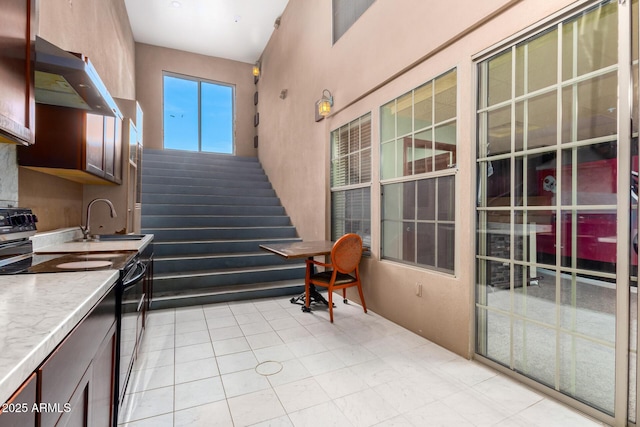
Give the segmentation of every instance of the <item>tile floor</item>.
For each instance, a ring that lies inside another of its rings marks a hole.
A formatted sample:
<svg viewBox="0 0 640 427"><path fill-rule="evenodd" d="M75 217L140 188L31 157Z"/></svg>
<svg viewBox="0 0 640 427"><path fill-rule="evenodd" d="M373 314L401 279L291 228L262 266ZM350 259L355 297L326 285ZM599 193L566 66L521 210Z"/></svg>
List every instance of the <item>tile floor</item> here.
<svg viewBox="0 0 640 427"><path fill-rule="evenodd" d="M371 312L365 315L359 305L336 303L334 325L329 322L326 307L305 314L286 297L151 311L139 358L136 362L120 417L120 427L207 426L351 426L355 427L376 426L595 426L602 425L476 362L464 359L414 334Z"/></svg>

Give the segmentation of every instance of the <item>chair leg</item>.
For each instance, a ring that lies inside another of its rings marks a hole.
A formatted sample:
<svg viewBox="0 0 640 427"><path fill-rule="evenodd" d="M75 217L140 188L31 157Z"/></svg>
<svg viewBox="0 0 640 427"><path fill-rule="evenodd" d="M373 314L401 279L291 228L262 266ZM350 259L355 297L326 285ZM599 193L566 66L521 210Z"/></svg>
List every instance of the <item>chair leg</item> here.
<svg viewBox="0 0 640 427"><path fill-rule="evenodd" d="M347 297L346 295L347 291L346 293L346 288L343 288L343 303L346 304L348 303Z"/></svg>
<svg viewBox="0 0 640 427"><path fill-rule="evenodd" d="M328 300L329 306L330 320L332 324L333 322L333 302L332 304L333 289L334 288L330 287L328 289Z"/></svg>
<svg viewBox="0 0 640 427"><path fill-rule="evenodd" d="M361 301L364 312L367 313L366 305L362 289L361 284L362 283L358 282L357 287Z"/></svg>

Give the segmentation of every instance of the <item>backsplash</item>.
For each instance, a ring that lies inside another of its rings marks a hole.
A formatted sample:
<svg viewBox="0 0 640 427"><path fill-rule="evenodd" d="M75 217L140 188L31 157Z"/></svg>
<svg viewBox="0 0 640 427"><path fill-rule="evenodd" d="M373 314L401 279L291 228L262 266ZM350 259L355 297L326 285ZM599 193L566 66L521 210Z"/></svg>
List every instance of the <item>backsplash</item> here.
<svg viewBox="0 0 640 427"><path fill-rule="evenodd" d="M18 205L18 169L16 153L16 145L3 143L0 143L0 207L13 207Z"/></svg>

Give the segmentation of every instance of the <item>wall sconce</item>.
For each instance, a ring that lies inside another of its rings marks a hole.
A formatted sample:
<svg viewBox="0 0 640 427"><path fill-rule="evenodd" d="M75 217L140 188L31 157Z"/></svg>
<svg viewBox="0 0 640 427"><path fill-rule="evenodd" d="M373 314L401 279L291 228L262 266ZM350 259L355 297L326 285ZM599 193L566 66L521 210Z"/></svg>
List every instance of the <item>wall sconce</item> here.
<svg viewBox="0 0 640 427"><path fill-rule="evenodd" d="M282 89L284 90L281 90L279 97L284 100L287 96L288 90L286 89Z"/></svg>
<svg viewBox="0 0 640 427"><path fill-rule="evenodd" d="M333 97L328 89L324 89L322 95L321 99L316 102L316 122L322 120L325 116L329 115L331 111L331 107L333 106Z"/></svg>
<svg viewBox="0 0 640 427"><path fill-rule="evenodd" d="M253 67L252 71L254 76L258 77L259 75L260 77L260 62L256 62Z"/></svg>

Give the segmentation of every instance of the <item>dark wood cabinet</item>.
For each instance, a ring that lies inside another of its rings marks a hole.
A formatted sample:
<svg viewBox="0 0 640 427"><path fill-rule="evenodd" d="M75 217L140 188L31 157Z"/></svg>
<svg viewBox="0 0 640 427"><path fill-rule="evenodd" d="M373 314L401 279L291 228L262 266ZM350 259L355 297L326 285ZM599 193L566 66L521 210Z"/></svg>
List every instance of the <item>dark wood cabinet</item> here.
<svg viewBox="0 0 640 427"><path fill-rule="evenodd" d="M110 427L114 425L115 415L115 358L117 342L116 303L116 287L114 287L70 333L54 351L1 408L7 408L0 412L0 427L24 427L35 426L46 427L81 426Z"/></svg>
<svg viewBox="0 0 640 427"><path fill-rule="evenodd" d="M0 13L0 142L20 143L27 145L34 143L35 105L34 78L34 50L36 27L36 0L13 0L2 2L2 13Z"/></svg>
<svg viewBox="0 0 640 427"><path fill-rule="evenodd" d="M92 371L90 366L89 368L82 377L75 390L69 399L68 404L68 410L62 413L59 419L55 424L56 427L84 427L91 426L90 419L90 410L89 401L91 392L90 387L90 380ZM43 423L40 425L51 425Z"/></svg>
<svg viewBox="0 0 640 427"><path fill-rule="evenodd" d="M41 366L37 373L40 386L40 401L54 410L40 411L40 426L111 426L114 419L114 395L116 332L116 292L115 287L78 326L74 329Z"/></svg>
<svg viewBox="0 0 640 427"><path fill-rule="evenodd" d="M112 427L114 414L113 405L113 364L116 341L116 325L114 324L100 346L97 353L82 377L68 401L68 405L56 423L56 427Z"/></svg>
<svg viewBox="0 0 640 427"><path fill-rule="evenodd" d="M36 375L34 372L14 394L0 409L0 427L27 427L36 425L36 416L37 412L33 410L36 403L36 388L37 384Z"/></svg>
<svg viewBox="0 0 640 427"><path fill-rule="evenodd" d="M114 324L100 346L97 353L93 359L91 377L91 393L89 401L89 407L91 408L89 425L93 427L111 427L115 414L114 400L115 384L115 358L117 342L116 324Z"/></svg>
<svg viewBox="0 0 640 427"><path fill-rule="evenodd" d="M36 129L36 145L18 148L18 161L21 166L85 184L120 184L122 180L122 119L119 114L115 117L92 114L82 110L43 104L36 104L36 112L38 119Z"/></svg>

